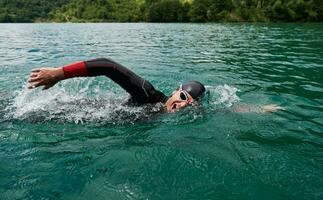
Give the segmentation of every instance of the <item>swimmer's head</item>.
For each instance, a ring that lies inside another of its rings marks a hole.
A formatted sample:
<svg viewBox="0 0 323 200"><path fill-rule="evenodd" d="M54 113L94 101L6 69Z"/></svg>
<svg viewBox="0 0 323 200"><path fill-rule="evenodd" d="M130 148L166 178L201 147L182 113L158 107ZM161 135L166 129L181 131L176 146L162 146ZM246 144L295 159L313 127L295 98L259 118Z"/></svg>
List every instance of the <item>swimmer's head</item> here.
<svg viewBox="0 0 323 200"><path fill-rule="evenodd" d="M167 111L174 112L174 111L192 104L198 102L203 96L206 90L203 84L197 81L191 81L181 85L181 86L172 93L171 97L167 100L166 105Z"/></svg>

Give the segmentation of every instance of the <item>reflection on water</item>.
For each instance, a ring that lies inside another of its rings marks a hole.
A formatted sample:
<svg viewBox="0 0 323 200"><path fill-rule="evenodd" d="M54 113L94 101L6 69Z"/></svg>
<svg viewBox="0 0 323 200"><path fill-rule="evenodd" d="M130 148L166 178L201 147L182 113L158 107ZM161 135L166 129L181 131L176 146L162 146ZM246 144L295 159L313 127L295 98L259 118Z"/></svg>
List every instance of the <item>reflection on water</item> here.
<svg viewBox="0 0 323 200"><path fill-rule="evenodd" d="M117 24L0 24L0 199L89 199L95 197L100 199L322 199L323 127L323 24ZM206 84L210 94L203 100L203 106L188 108L174 114L161 113L158 106L131 107L120 104L129 97L118 86L104 77L75 79L63 81L47 91L25 89L29 70L42 66L61 66L71 62L98 57L109 57L127 66L150 81L155 87L168 94L186 80L199 80ZM268 114L231 112L231 108L239 104L257 105L278 104L284 107L284 111Z"/></svg>

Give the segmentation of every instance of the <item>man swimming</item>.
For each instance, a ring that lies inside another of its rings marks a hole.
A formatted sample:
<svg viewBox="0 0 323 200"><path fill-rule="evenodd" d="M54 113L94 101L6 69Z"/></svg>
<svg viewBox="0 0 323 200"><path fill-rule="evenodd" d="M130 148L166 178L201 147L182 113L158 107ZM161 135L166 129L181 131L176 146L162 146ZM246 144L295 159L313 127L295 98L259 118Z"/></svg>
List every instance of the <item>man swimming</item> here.
<svg viewBox="0 0 323 200"><path fill-rule="evenodd" d="M136 74L127 68L117 63L110 59L101 58L97 59L78 62L57 68L44 68L32 70L29 80L29 89L41 86L44 86L43 89L48 89L60 81L66 79L77 77L86 77L99 76L103 75L108 77L118 84L129 93L131 97L128 102L133 105L137 105L163 103L167 111L172 112L178 109L185 107L194 103L201 99L201 98L206 91L204 85L197 81L191 81L184 84L172 93L174 94L169 97L153 87L151 83Z"/></svg>
<svg viewBox="0 0 323 200"><path fill-rule="evenodd" d="M171 96L168 97L158 90L153 87L151 83L136 74L127 68L110 59L100 58L86 61L82 61L70 64L62 67L54 68L47 68L33 69L28 80L29 84L28 88L30 89L42 86L45 90L50 88L60 81L66 79L77 77L90 77L103 75L108 77L119 85L130 94L130 98L127 103L137 106L145 104L151 104L162 103L168 112L173 112L181 108L198 103L206 92L206 90L203 84L197 81L191 81L183 84L173 92ZM275 109L267 105L267 107L261 107L266 111L275 111ZM247 110L245 109L240 111Z"/></svg>

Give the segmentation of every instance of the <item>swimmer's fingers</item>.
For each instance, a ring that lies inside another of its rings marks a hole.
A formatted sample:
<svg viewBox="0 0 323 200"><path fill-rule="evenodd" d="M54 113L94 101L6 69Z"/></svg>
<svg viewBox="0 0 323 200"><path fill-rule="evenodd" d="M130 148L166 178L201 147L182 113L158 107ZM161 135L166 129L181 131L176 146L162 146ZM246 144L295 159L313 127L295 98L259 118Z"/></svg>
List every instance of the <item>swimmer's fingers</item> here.
<svg viewBox="0 0 323 200"><path fill-rule="evenodd" d="M28 82L29 84L28 88L31 89L41 86L45 86L44 87L43 89L47 89L51 87L64 78L63 70L59 68L43 68L39 69L33 69L30 74Z"/></svg>
<svg viewBox="0 0 323 200"><path fill-rule="evenodd" d="M28 83L31 83L39 81L43 78L36 76L34 77L32 77L28 79Z"/></svg>
<svg viewBox="0 0 323 200"><path fill-rule="evenodd" d="M28 89L32 89L38 87L40 83L42 80L42 79L38 74L32 73L31 74L28 80L29 85L28 83Z"/></svg>
<svg viewBox="0 0 323 200"><path fill-rule="evenodd" d="M28 89L34 89L36 87L33 85L28 85Z"/></svg>
<svg viewBox="0 0 323 200"><path fill-rule="evenodd" d="M44 79L44 78L37 76L38 77L31 78L28 80L29 86L28 84L28 89L32 89L40 86L47 85L45 80Z"/></svg>
<svg viewBox="0 0 323 200"><path fill-rule="evenodd" d="M30 74L29 77L30 78L38 77L42 77L44 73L46 70L46 68L42 68L38 69L33 69Z"/></svg>
<svg viewBox="0 0 323 200"><path fill-rule="evenodd" d="M41 81L39 81L37 82L30 83L28 86L28 89L33 89L43 85Z"/></svg>
<svg viewBox="0 0 323 200"><path fill-rule="evenodd" d="M43 85L46 85L45 77L43 75L44 68L40 68L42 69L34 69L32 70L28 80L29 86L28 84L28 89L32 89Z"/></svg>
<svg viewBox="0 0 323 200"><path fill-rule="evenodd" d="M36 70L33 70L30 74L29 76L28 83L30 83L40 80L40 71Z"/></svg>
<svg viewBox="0 0 323 200"><path fill-rule="evenodd" d="M276 112L280 110L284 110L286 109L278 105L274 104L268 104L270 105L266 105L262 106L263 111L266 112Z"/></svg>
<svg viewBox="0 0 323 200"><path fill-rule="evenodd" d="M31 73L29 77L32 78L38 76L38 73Z"/></svg>
<svg viewBox="0 0 323 200"><path fill-rule="evenodd" d="M28 81L29 82L28 89L32 89L42 86L44 86L43 90L46 90L50 88L56 84L58 82L54 81L50 81L44 78L40 77L35 77L37 78L33 78Z"/></svg>

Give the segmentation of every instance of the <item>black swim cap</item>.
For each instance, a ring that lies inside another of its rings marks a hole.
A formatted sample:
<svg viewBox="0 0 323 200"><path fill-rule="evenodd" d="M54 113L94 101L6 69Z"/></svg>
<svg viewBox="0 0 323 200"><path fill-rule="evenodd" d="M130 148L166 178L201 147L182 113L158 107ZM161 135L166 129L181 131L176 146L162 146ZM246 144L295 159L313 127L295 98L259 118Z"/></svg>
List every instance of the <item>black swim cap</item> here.
<svg viewBox="0 0 323 200"><path fill-rule="evenodd" d="M202 97L202 96L206 90L203 84L197 81L190 81L186 83L185 82L182 86L182 89L188 92L193 98L194 99L198 99L196 98Z"/></svg>

